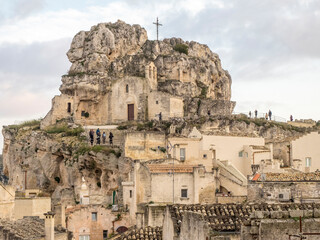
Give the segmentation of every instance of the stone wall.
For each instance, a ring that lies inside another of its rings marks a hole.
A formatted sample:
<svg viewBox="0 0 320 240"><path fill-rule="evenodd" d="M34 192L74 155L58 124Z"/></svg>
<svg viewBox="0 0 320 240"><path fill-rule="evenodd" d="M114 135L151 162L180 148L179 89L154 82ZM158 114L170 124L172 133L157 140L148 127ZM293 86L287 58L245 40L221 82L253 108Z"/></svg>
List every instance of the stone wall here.
<svg viewBox="0 0 320 240"><path fill-rule="evenodd" d="M138 159L143 160L160 159L165 157L165 153L159 149L165 149L165 134L158 132L132 132L126 134L125 139L125 156L135 160Z"/></svg>
<svg viewBox="0 0 320 240"><path fill-rule="evenodd" d="M313 210L300 210L278 211L267 212L257 211L251 214L250 219L244 222L244 224L241 229L241 240L253 240L257 239L262 240L285 240L289 239L289 235L296 235L300 234L299 223L299 217L302 216L302 233L318 233L320 225L320 213L318 208ZM309 240L315 240L320 238L320 235L311 235L306 238Z"/></svg>
<svg viewBox="0 0 320 240"><path fill-rule="evenodd" d="M204 220L203 215L193 212L185 212L182 217L180 236L179 240L192 240L190 239L197 240L204 240L209 239L210 233L210 225L206 222Z"/></svg>
<svg viewBox="0 0 320 240"><path fill-rule="evenodd" d="M248 184L248 202L266 202L270 203L287 202L320 202L320 182L256 182L250 181ZM278 198L281 193L284 198Z"/></svg>

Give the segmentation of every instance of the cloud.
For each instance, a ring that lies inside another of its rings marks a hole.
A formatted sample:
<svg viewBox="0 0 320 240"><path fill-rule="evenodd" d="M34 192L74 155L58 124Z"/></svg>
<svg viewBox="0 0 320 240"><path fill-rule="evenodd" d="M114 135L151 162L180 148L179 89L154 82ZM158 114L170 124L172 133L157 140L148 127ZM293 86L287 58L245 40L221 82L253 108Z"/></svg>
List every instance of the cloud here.
<svg viewBox="0 0 320 240"><path fill-rule="evenodd" d="M45 2L44 0L17 0L15 1L14 12L14 16L16 17L23 18L32 14L39 11L44 8Z"/></svg>

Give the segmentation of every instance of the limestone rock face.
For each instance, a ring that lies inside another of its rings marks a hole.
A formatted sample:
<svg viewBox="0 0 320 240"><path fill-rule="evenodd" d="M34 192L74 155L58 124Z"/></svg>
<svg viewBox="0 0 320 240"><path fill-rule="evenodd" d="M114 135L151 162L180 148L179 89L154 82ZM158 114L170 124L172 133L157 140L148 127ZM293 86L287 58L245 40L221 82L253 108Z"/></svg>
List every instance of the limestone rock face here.
<svg viewBox="0 0 320 240"><path fill-rule="evenodd" d="M80 201L79 194L82 183L82 176L85 180L87 185L90 190L90 203L95 204L108 203L112 202L112 192L120 187L121 179L126 178L131 166L130 162L125 158L120 157L113 154L103 154L99 152L79 152L77 145L78 140L74 138L57 137L53 135L48 134L44 131L27 128L18 130L6 128L3 129L4 142L3 157L4 172L9 178L9 183L17 188L17 190L24 190L25 186L25 169L27 172L27 189L39 188L47 192L52 193L52 199L53 203L64 202L72 205Z"/></svg>
<svg viewBox="0 0 320 240"><path fill-rule="evenodd" d="M216 100L230 100L231 96L231 78L227 71L222 69L220 60L218 55L214 53L205 45L195 42L186 42L179 38L164 39L163 41L151 41L147 39L147 31L138 25L129 25L121 21L114 23L101 23L91 28L90 31L82 31L75 35L67 55L72 64L67 77L63 77L63 83L60 89L62 93L68 94L74 93L65 91L72 85L75 90L78 86L77 77L88 76L82 80L82 84L102 83L101 88L111 84L112 80L120 78L124 76L132 76L145 77L145 67L150 61L154 62L158 73L158 81L160 84L158 90L166 92L178 96L189 96L193 97L201 95ZM188 48L188 55L174 48L183 45ZM78 91L81 92L81 85Z"/></svg>
<svg viewBox="0 0 320 240"><path fill-rule="evenodd" d="M70 49L67 54L69 60L73 63L69 71L73 73L82 72L103 72L109 64L112 61L116 58L122 57L126 55L133 55L138 51L147 39L147 34L145 30L138 25L131 26L121 21L119 21L113 24L109 23L101 23L91 28L90 31L80 31L73 39Z"/></svg>

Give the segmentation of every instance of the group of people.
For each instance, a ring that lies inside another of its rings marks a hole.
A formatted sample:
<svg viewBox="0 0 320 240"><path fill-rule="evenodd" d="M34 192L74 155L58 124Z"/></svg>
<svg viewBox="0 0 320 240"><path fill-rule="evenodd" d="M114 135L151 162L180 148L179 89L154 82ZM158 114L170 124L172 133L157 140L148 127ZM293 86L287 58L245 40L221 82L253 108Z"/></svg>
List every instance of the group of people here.
<svg viewBox="0 0 320 240"><path fill-rule="evenodd" d="M101 144L101 132L99 128L96 131L96 144L99 145ZM93 145L94 141L94 131L92 128L89 132L89 136L91 145ZM113 145L113 138L114 136L112 132L110 130L109 135L109 144L112 145ZM102 144L106 144L106 134L104 131L102 134Z"/></svg>
<svg viewBox="0 0 320 240"><path fill-rule="evenodd" d="M267 114L266 112L265 115L266 116L264 116L267 121L268 119L271 120L272 116L272 112L270 109ZM256 109L254 112L254 117L257 118L258 116L258 112ZM252 115L252 113L250 110L249 112L249 116L251 119Z"/></svg>

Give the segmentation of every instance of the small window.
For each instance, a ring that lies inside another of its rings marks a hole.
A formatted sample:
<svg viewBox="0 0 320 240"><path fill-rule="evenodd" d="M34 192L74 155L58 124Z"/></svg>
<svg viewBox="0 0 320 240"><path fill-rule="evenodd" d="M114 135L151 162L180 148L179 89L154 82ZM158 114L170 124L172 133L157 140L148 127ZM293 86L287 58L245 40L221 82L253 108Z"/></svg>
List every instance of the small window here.
<svg viewBox="0 0 320 240"><path fill-rule="evenodd" d="M279 199L283 199L284 195L283 197L283 194L279 194Z"/></svg>
<svg viewBox="0 0 320 240"><path fill-rule="evenodd" d="M90 240L90 236L88 235L81 235L80 237L79 235L79 240Z"/></svg>
<svg viewBox="0 0 320 240"><path fill-rule="evenodd" d="M311 157L306 157L306 167L311 167Z"/></svg>
<svg viewBox="0 0 320 240"><path fill-rule="evenodd" d="M187 198L188 196L188 189L181 189L181 197L183 198Z"/></svg>
<svg viewBox="0 0 320 240"><path fill-rule="evenodd" d="M126 93L129 93L129 87L127 83L126 88Z"/></svg>
<svg viewBox="0 0 320 240"><path fill-rule="evenodd" d="M206 159L207 158L207 154L203 154L203 158Z"/></svg>
<svg viewBox="0 0 320 240"><path fill-rule="evenodd" d="M84 117L85 115L85 111L81 111L81 116Z"/></svg>
<svg viewBox="0 0 320 240"><path fill-rule="evenodd" d="M67 112L70 113L71 113L71 103L70 102L68 103Z"/></svg>
<svg viewBox="0 0 320 240"><path fill-rule="evenodd" d="M181 161L185 161L186 157L185 148L180 148L180 159Z"/></svg>
<svg viewBox="0 0 320 240"><path fill-rule="evenodd" d="M248 157L248 152L245 152L244 155L246 157Z"/></svg>
<svg viewBox="0 0 320 240"><path fill-rule="evenodd" d="M130 198L132 198L132 190L129 191Z"/></svg>
<svg viewBox="0 0 320 240"><path fill-rule="evenodd" d="M103 230L103 240L106 240L108 237L108 230Z"/></svg>
<svg viewBox="0 0 320 240"><path fill-rule="evenodd" d="M156 104L158 104L159 103L157 99Z"/></svg>
<svg viewBox="0 0 320 240"><path fill-rule="evenodd" d="M240 151L239 153L239 157L243 157L243 151Z"/></svg>
<svg viewBox="0 0 320 240"><path fill-rule="evenodd" d="M97 212L92 212L92 221L97 221Z"/></svg>

